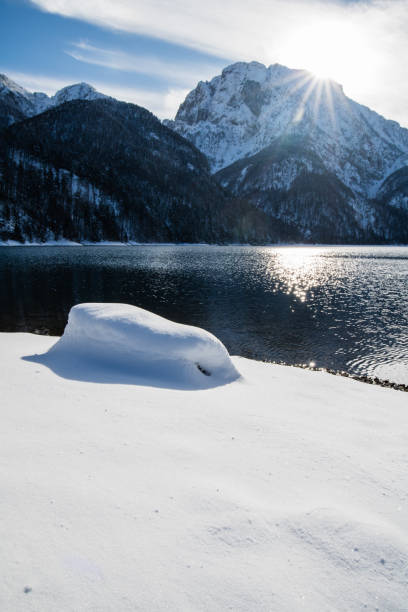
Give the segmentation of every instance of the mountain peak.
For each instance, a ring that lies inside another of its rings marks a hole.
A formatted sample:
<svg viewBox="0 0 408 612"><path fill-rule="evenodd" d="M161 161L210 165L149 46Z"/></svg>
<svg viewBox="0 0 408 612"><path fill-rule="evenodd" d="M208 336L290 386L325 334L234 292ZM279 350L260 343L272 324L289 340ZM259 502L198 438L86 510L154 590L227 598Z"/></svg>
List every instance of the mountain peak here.
<svg viewBox="0 0 408 612"><path fill-rule="evenodd" d="M84 82L74 83L75 84L68 85L62 88L56 92L55 96L67 92L71 92L75 94L82 94L86 95L90 93L97 93L96 89L88 83Z"/></svg>
<svg viewBox="0 0 408 612"><path fill-rule="evenodd" d="M233 73L239 74L247 78L250 74L255 75L263 75L267 72L267 67L263 64L259 62L255 61L249 62L237 62L230 65L224 68L222 72L222 77L225 77Z"/></svg>
<svg viewBox="0 0 408 612"><path fill-rule="evenodd" d="M98 92L94 87L85 82L81 82L75 84L69 85L56 92L56 94L50 99L52 100L51 105L54 106L69 101L78 99L87 100L91 100L108 97L103 94Z"/></svg>

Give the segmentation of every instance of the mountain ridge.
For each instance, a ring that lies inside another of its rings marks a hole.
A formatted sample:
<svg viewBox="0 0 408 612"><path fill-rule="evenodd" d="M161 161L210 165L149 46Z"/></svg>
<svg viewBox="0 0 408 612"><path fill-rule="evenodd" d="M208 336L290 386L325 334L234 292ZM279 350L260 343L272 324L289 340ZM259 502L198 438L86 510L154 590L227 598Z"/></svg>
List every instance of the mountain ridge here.
<svg viewBox="0 0 408 612"><path fill-rule="evenodd" d="M99 240L243 242L408 243L408 130L347 98L341 86L332 81L318 81L310 73L276 64L267 67L257 62L239 62L227 67L209 82L200 82L181 105L174 121L160 121L146 109L105 96L86 83L66 86L53 96L29 92L4 75L0 77L0 239L48 239Z"/></svg>
<svg viewBox="0 0 408 612"><path fill-rule="evenodd" d="M92 86L84 82L77 83L65 86L56 92L52 97L42 92L30 92L5 75L0 73L0 127L6 127L25 118L34 116L65 102L77 99L85 99L90 100L110 97L99 92Z"/></svg>

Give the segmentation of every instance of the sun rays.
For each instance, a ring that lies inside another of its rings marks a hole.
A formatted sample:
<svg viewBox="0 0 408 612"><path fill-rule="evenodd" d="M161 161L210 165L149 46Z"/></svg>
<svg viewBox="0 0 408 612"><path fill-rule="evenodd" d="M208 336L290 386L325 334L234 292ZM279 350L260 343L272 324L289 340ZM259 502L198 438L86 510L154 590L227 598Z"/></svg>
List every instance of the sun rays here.
<svg viewBox="0 0 408 612"><path fill-rule="evenodd" d="M298 93L299 103L292 119L293 124L299 123L306 115L314 123L322 113L328 113L332 131L338 131L338 112L350 113L354 112L342 90L343 83L347 84L347 90L351 87L361 87L361 81L372 75L375 51L363 21L340 20L329 16L312 21L305 18L305 24L294 27L282 43L278 57L280 62L293 69L297 67L307 69L298 71L280 84L287 87L287 99Z"/></svg>
<svg viewBox="0 0 408 612"><path fill-rule="evenodd" d="M305 118L311 119L312 126L317 123L321 113L328 113L328 117L331 127L334 132L338 130L338 126L336 104L335 98L338 98L341 91L341 86L327 78L321 78L314 74L303 70L299 70L289 76L284 78L278 82L273 83L273 87L278 87L286 90L282 98L283 101L298 98L298 103L294 111L288 128L300 123ZM347 98L341 94L341 103L348 112L352 112L349 107Z"/></svg>

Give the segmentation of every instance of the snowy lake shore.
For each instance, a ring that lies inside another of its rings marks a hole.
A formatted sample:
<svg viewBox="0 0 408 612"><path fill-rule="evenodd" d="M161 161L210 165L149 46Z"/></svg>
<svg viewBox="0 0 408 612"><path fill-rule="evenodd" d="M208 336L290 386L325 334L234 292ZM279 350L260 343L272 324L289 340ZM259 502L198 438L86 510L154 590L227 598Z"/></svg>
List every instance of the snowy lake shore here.
<svg viewBox="0 0 408 612"><path fill-rule="evenodd" d="M87 376L85 355L77 368L59 368L39 355L47 354L59 339L22 333L0 334L0 353L2 425L0 431L2 496L0 520L2 584L0 588L0 610L17 612L142 611L352 611L367 610L388 612L408 610L408 407L406 394L341 377L232 357L229 379L209 388L172 384L167 376L153 384L151 379L125 380L114 368L107 379L107 364L93 365ZM222 350L216 347L209 358L222 360ZM194 361L197 344L186 343ZM169 354L179 356L173 346Z"/></svg>

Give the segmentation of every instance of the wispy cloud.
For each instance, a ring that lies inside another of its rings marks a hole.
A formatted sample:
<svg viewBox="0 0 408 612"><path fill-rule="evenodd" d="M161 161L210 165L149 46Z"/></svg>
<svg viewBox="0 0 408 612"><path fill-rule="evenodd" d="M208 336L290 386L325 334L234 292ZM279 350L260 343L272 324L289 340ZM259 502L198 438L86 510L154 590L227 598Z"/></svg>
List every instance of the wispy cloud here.
<svg viewBox="0 0 408 612"><path fill-rule="evenodd" d="M103 27L152 36L233 60L257 60L268 64L276 62L299 68L314 69L312 64L318 54L332 58L333 69L331 76L343 84L347 93L358 100L375 107L378 111L408 124L408 81L406 77L406 59L408 55L408 0L368 0L361 2L347 2L320 0L252 0L251 4L244 0L180 0L98 0L31 0L33 4L45 11L83 20ZM348 61L342 63L341 50Z"/></svg>
<svg viewBox="0 0 408 612"><path fill-rule="evenodd" d="M108 49L97 47L86 41L74 42L65 52L69 55L79 61L116 70L153 76L172 81L174 85L178 85L190 88L194 86L198 80L210 78L222 68L222 63L195 62L171 61L140 54L132 54L116 49Z"/></svg>
<svg viewBox="0 0 408 612"><path fill-rule="evenodd" d="M120 100L133 103L146 108L161 118L169 118L174 116L180 104L188 93L188 89L178 88L169 88L163 91L156 91L139 88L118 86L115 84L91 80L90 84L100 92ZM53 78L48 76L18 72L2 67L0 72L4 72L8 76L29 91L40 91L52 96L57 91L65 86L73 84L76 81L69 79Z"/></svg>

